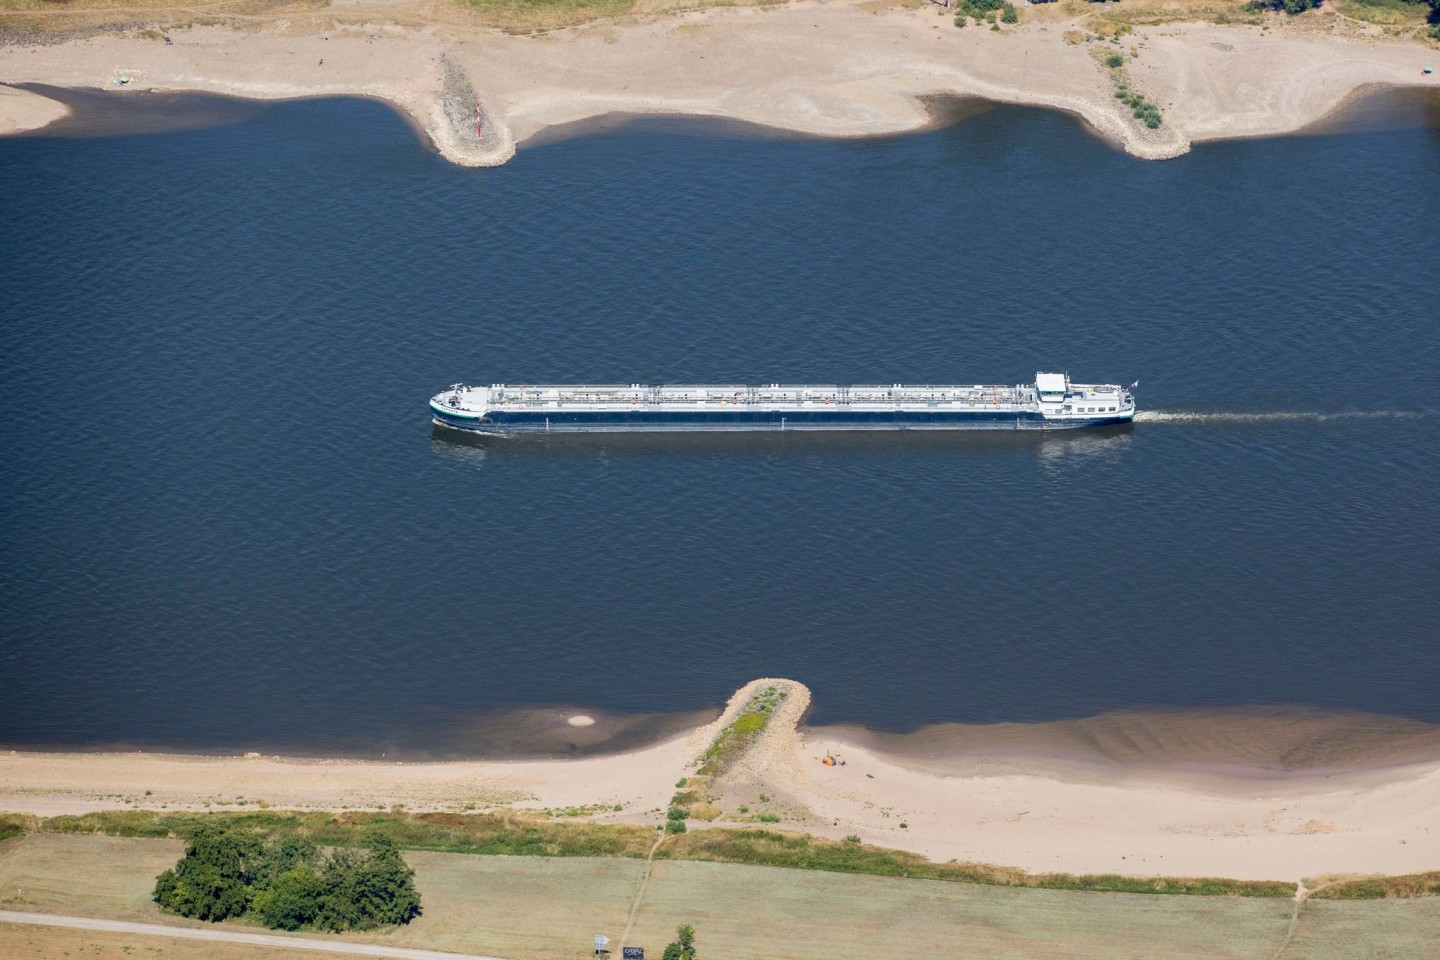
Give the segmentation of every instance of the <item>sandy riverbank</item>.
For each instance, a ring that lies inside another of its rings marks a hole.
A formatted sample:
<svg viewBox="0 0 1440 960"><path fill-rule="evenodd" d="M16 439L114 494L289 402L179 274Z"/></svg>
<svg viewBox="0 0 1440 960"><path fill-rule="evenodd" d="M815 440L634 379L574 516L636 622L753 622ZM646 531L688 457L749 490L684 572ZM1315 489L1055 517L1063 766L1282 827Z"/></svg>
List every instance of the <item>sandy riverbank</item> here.
<svg viewBox="0 0 1440 960"><path fill-rule="evenodd" d="M731 823L740 821L739 806L781 813L784 827L922 852L936 860L957 859L1044 870L1293 880L1333 873L1409 873L1440 868L1440 732L1428 725L1370 718L1271 716L1235 713L1217 720L1136 714L1028 728L938 729L897 737L843 728L797 729L810 700L809 690L791 681L761 680L737 692L720 719L659 744L612 756L552 761L413 763L299 760L273 757L197 757L151 754L0 753L0 809L46 815L115 808L234 809L261 801L278 808L371 809L400 804L411 810L596 807L599 820L653 822L715 735L763 684L782 683L792 690L759 743L712 787ZM842 767L821 764L827 751L846 761Z"/></svg>
<svg viewBox="0 0 1440 960"><path fill-rule="evenodd" d="M721 8L608 22L525 36L507 35L411 0L356 0L311 11L290 9L229 24L187 25L42 43L12 42L0 48L0 81L100 88L118 97L139 89L193 90L260 98L355 94L384 98L413 119L451 160L475 166L502 163L527 139L552 126L615 113L711 115L821 136L868 136L916 130L931 121L920 97L955 94L1068 110L1135 156L1159 159L1185 153L1194 141L1289 132L1313 123L1360 88L1391 85L1440 86L1440 79L1420 74L1433 52L1418 42L1347 31L1185 24L1139 27L1119 45L1131 84L1162 109L1165 120L1159 130L1147 130L1114 98L1112 80L1093 54L1112 45L1074 41L1086 18L1058 19L1048 11L1007 30L958 29L934 7L899 7L859 0L762 8ZM0 129L32 129L46 120L29 97L0 97Z"/></svg>

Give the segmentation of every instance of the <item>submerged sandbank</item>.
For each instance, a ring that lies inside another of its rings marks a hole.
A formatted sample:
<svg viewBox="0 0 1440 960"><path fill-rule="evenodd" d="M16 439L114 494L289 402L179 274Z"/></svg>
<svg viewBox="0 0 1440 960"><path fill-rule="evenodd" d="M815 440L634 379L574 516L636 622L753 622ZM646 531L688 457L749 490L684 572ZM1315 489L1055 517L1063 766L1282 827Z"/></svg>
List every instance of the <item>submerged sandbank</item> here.
<svg viewBox="0 0 1440 960"><path fill-rule="evenodd" d="M837 838L853 835L873 844L912 850L940 861L955 859L1048 871L1290 880L1332 873L1415 873L1440 867L1440 731L1436 726L1388 718L1286 711L1130 713L1050 724L928 728L909 735L799 726L811 694L795 681L765 678L736 691L720 718L659 743L621 753L577 759L400 763L248 756L204 757L152 754L0 753L0 810L52 815L103 809L243 809L249 806L328 810L403 807L410 810L552 809L605 822L659 822L683 778L694 778L701 755L758 690L774 685L787 694L758 740L713 780L696 783L717 809L718 825L753 823L762 813L781 827ZM576 711L555 710L550 720L569 735L591 729L569 724Z"/></svg>
<svg viewBox="0 0 1440 960"><path fill-rule="evenodd" d="M1331 773L1407 766L1440 760L1440 725L1398 717L1288 706L1216 709L1156 709L1112 712L1096 716L1039 723L935 724L900 734L843 724L807 728L806 735L813 740L841 742L871 750L901 764L923 769L954 772L983 765L992 770L1004 765L1064 764L1075 770L1124 770L1130 772L1190 772L1262 779L1274 775L1320 771Z"/></svg>

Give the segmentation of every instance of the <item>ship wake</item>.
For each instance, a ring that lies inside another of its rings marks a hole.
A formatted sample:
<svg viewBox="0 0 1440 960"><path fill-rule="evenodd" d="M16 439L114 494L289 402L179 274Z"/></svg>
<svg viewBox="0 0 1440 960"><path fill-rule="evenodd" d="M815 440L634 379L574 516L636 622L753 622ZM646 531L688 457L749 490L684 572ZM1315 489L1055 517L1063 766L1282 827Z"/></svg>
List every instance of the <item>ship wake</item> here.
<svg viewBox="0 0 1440 960"><path fill-rule="evenodd" d="M1362 411L1340 412L1300 411L1276 412L1214 412L1192 411L1138 411L1134 418L1134 422L1161 423L1228 422L1239 423L1288 422L1322 422L1373 419L1421 419L1426 414L1410 411Z"/></svg>

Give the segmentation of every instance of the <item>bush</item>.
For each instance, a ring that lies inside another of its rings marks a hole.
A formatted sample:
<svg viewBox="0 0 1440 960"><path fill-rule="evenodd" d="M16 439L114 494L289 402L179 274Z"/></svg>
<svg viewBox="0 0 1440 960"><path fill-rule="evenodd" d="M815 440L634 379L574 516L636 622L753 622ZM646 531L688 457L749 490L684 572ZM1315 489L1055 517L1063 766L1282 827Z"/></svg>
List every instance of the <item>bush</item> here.
<svg viewBox="0 0 1440 960"><path fill-rule="evenodd" d="M768 812L763 812L758 815L758 821L766 823L779 823L781 818L778 814L766 811Z"/></svg>
<svg viewBox="0 0 1440 960"><path fill-rule="evenodd" d="M1114 69L1122 67L1125 61L1122 54L1112 52L1106 56L1104 62L1106 67Z"/></svg>
<svg viewBox="0 0 1440 960"><path fill-rule="evenodd" d="M1322 0L1253 0L1248 5L1248 9L1254 11L1273 10L1282 11L1290 15L1295 15L1320 6Z"/></svg>
<svg viewBox="0 0 1440 960"><path fill-rule="evenodd" d="M25 833L27 828L26 822L22 815L12 814L0 815L0 842Z"/></svg>
<svg viewBox="0 0 1440 960"><path fill-rule="evenodd" d="M1151 129L1155 129L1162 125L1161 115L1158 108L1139 94L1129 90L1122 86L1115 91L1115 96L1132 109L1132 117L1141 122Z"/></svg>
<svg viewBox="0 0 1440 960"><path fill-rule="evenodd" d="M1018 22L1018 13L1008 0L957 0L955 24L960 27L966 26L967 17L973 17L978 24L983 20L994 23L998 14L1008 23Z"/></svg>

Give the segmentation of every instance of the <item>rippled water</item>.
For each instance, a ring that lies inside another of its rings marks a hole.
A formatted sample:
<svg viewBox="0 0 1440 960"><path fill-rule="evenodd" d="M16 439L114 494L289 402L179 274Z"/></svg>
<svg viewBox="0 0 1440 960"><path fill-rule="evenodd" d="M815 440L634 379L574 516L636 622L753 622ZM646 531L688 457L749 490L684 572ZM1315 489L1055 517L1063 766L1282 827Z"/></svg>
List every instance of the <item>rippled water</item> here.
<svg viewBox="0 0 1440 960"><path fill-rule="evenodd" d="M121 743L318 750L465 749L497 711L566 703L625 714L703 709L757 675L789 675L815 688L817 719L899 729L936 721L1046 720L1144 706L1299 704L1440 720L1440 510L1440 332L1434 229L1440 221L1440 130L1413 126L1203 146L1178 161L1145 164L1114 151L1059 114L1003 107L924 135L865 141L784 140L718 124L652 119L530 148L499 170L463 171L427 152L393 113L369 101L327 100L244 107L243 123L88 139L45 136L0 140L0 450L1 741L19 744ZM771 436L462 441L431 431L425 399L451 381L1023 382L1040 368L1141 386L1134 428L1074 436ZM224 102L192 98L159 106L224 114Z"/></svg>

